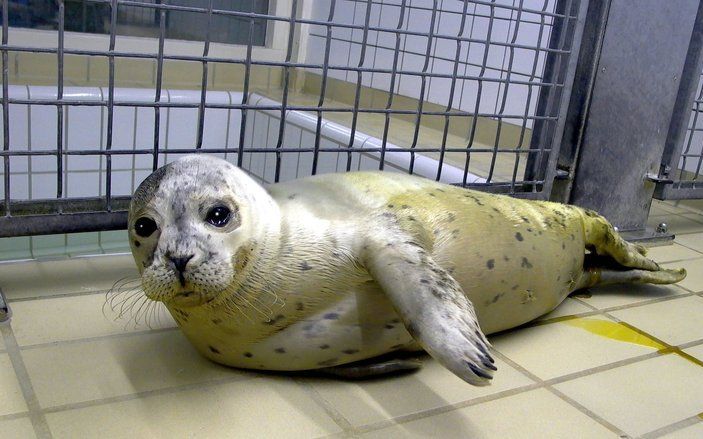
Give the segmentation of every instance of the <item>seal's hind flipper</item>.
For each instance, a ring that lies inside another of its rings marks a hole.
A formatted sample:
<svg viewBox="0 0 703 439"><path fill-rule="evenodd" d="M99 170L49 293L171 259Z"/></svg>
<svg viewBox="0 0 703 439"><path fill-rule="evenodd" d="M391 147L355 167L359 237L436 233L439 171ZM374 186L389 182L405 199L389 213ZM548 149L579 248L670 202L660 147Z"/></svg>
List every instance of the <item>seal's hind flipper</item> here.
<svg viewBox="0 0 703 439"><path fill-rule="evenodd" d="M329 367L316 370L324 374L351 380L363 380L385 375L407 373L413 372L421 369L422 364L419 360L413 359L404 359L395 358L386 360L374 361L377 359L366 360L348 364Z"/></svg>
<svg viewBox="0 0 703 439"><path fill-rule="evenodd" d="M686 269L660 269L656 271L651 271L636 269L627 270L623 271L604 268L592 268L583 274L582 285L578 288L584 288L614 284L626 283L633 284L647 283L652 284L671 284L676 283L682 280L686 277Z"/></svg>
<svg viewBox="0 0 703 439"><path fill-rule="evenodd" d="M385 241L367 245L364 263L369 272L390 299L409 333L427 352L444 366L469 383L480 386L489 384L496 367L488 351L490 345L480 329L473 306L465 295L460 286L446 271L437 264L421 246L411 240L399 240L391 242Z"/></svg>

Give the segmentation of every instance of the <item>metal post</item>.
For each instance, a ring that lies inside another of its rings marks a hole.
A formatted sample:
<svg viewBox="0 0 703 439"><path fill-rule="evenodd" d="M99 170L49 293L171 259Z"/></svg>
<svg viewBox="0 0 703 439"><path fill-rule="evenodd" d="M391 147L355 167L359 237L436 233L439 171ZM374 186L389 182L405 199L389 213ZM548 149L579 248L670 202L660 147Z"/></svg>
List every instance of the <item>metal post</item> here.
<svg viewBox="0 0 703 439"><path fill-rule="evenodd" d="M578 161L569 201L574 204L599 211L632 240L657 238L657 231L646 231L646 224L655 184L650 178L658 173L699 4L697 0L674 0L663 2L656 0L612 0L609 9L602 44L581 144L578 147Z"/></svg>

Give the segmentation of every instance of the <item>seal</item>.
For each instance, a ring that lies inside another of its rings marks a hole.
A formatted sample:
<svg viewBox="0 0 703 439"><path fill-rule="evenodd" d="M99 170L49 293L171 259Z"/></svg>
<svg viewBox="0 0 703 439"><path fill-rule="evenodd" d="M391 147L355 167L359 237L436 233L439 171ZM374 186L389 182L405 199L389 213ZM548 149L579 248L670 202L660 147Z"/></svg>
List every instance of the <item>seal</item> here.
<svg viewBox="0 0 703 439"><path fill-rule="evenodd" d="M618 282L668 284L684 279L686 271L664 269L645 257L645 248L624 241L603 217L592 211L557 203L523 200L450 186L410 175L381 172L360 172L321 175L263 187L235 166L223 160L201 154L186 156L157 170L140 185L133 196L129 213L129 235L132 252L140 273L143 291L150 300L163 302L191 343L206 357L219 363L240 368L288 371L320 369L354 377L417 366L401 361L374 362L375 358L391 352L423 349L447 368L470 384L487 385L496 370L486 335L521 325L554 309L570 293L581 288Z"/></svg>

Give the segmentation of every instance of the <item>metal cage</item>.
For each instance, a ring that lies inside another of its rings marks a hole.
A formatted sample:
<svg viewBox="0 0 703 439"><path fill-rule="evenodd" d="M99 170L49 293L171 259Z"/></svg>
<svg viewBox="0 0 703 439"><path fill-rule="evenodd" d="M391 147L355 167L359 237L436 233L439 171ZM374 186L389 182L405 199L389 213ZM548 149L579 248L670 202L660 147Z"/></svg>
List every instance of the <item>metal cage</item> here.
<svg viewBox="0 0 703 439"><path fill-rule="evenodd" d="M2 168L0 237L120 229L126 227L126 211L131 193L148 173L183 154L204 152L225 157L267 184L323 172L375 169L416 174L453 184L533 198L548 199L557 171L556 161L588 2L573 0L329 0L312 2L297 0L223 2L215 0L111 0L59 1L34 12L17 9L19 1L2 0ZM221 35L224 29L235 29L230 40ZM192 33L172 31L179 26Z"/></svg>

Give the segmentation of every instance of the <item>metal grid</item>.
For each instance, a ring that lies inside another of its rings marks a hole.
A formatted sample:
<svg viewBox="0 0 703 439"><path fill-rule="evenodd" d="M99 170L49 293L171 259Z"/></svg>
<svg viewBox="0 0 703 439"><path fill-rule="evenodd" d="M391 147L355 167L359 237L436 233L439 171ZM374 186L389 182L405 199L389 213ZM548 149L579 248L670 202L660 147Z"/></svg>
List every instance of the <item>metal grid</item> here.
<svg viewBox="0 0 703 439"><path fill-rule="evenodd" d="M303 0L290 0L288 11L268 14L217 9L212 0L203 0L200 7L170 4L166 1L85 0L110 7L110 31L106 50L66 47L65 1L58 1L56 42L51 48L9 42L8 0L2 0L2 53L3 200L0 209L0 237L125 228L128 196L116 196L113 186L113 163L121 157L149 157L151 171L183 153L205 152L231 157L236 164L246 168L247 157L260 155L271 158L272 178L261 181L279 182L288 163L306 154L313 156L306 175L319 173L324 153L335 153L338 172L372 167L418 174L418 160L429 158L437 168L424 176L443 180L450 157L462 175L449 182L535 198L547 198L555 172L556 151L575 62L571 47L579 47L579 17L585 10L584 2L573 0L536 0L484 1L340 0L316 1L307 17ZM55 97L13 97L10 86L28 86L19 75L11 85L11 54L45 54L56 58ZM13 106L56 108L56 144L33 150L17 143L11 134ZM12 199L13 160L49 157L55 160L55 197L40 199ZM118 48L117 21L120 7L141 8L154 12L159 24L158 49L153 53ZM66 98L65 60L69 56L108 60L104 99ZM198 54L168 52L164 17L169 11L204 16L208 24ZM67 110L99 106L105 113L104 144L74 150L66 142ZM114 66L123 59L155 61L153 100L120 99ZM239 56L211 55L211 21L221 15L249 21L249 43ZM65 189L68 157L100 157L101 196L72 198ZM189 102L165 99L164 69L176 61L200 64L199 99ZM115 113L121 108L153 111L153 134L130 149L115 143ZM197 111L194 142L187 147L165 146L162 134L163 113L179 109ZM207 114L215 110L237 111L240 118L236 145L203 146ZM213 65L237 65L242 71L241 100L222 103L210 100ZM255 25L267 22L267 32L284 30L280 60L257 56L252 41ZM286 134L294 114L315 116L312 144L290 144ZM260 91L252 85L252 74L266 68L281 73L271 99L252 99ZM251 120L263 111L277 116L267 144L255 144ZM346 142L330 146L325 145L325 133L335 115L344 120ZM369 135L359 144L359 134L369 130L368 116L384 121L374 143ZM317 80L316 94L295 85L296 78L306 76ZM393 140L399 121L411 122L408 140ZM334 61L336 43L350 44L347 62ZM306 58L301 57L301 40L319 42L318 52L309 44ZM483 160L485 167L471 184L472 164ZM347 84L353 91L346 102L335 93ZM409 158L400 165L387 159L394 154ZM392 10L396 20L392 23L382 17L384 10ZM372 78L387 77L386 86L378 86ZM377 92L372 103L364 96L372 91ZM525 42L528 27L536 37ZM391 50L392 58L380 56L382 50ZM459 25L450 33L449 21ZM501 165L509 171L498 175ZM382 36L392 43L384 47ZM346 16L352 6L352 19Z"/></svg>
<svg viewBox="0 0 703 439"><path fill-rule="evenodd" d="M703 163L703 73L701 73L698 78L695 96L690 114L689 121L683 143L681 155L674 174L675 179L672 185L672 190L683 189L688 189L699 190L703 189L703 182L701 179L701 174Z"/></svg>

